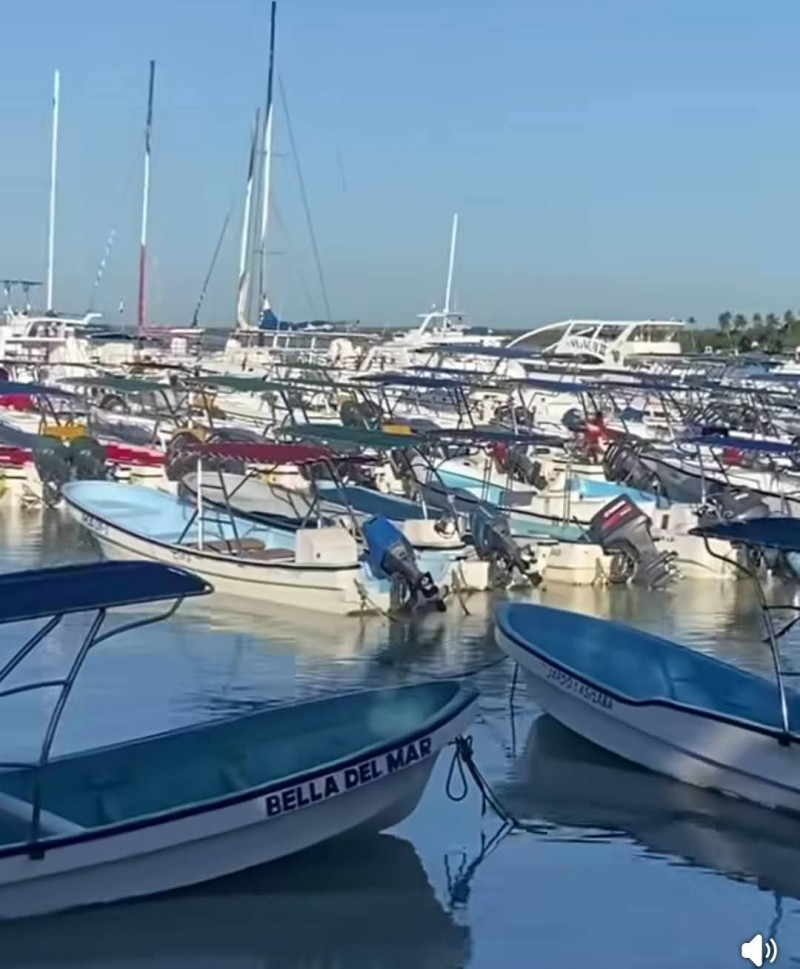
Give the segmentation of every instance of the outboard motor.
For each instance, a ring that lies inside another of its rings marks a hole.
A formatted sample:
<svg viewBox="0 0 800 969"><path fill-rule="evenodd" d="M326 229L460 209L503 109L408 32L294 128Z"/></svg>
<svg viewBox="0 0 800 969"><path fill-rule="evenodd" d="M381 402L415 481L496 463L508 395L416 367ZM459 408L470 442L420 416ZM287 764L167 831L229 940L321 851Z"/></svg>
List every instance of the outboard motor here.
<svg viewBox="0 0 800 969"><path fill-rule="evenodd" d="M440 592L429 572L422 572L419 567L411 544L393 523L383 517L374 517L363 525L362 530L367 549L369 563L376 578L390 578L393 588L393 605L397 589L397 607L409 600L423 599L434 602L438 611L445 611L445 605Z"/></svg>
<svg viewBox="0 0 800 969"><path fill-rule="evenodd" d="M540 462L532 459L527 453L524 446L508 447L504 461L506 470L521 483L530 485L540 490L544 490L547 486L547 481L542 472Z"/></svg>
<svg viewBox="0 0 800 969"><path fill-rule="evenodd" d="M42 484L42 496L44 504L49 507L54 507L60 499L63 486L71 480L72 476L68 450L61 441L56 438L40 438L32 448L32 458Z"/></svg>
<svg viewBox="0 0 800 969"><path fill-rule="evenodd" d="M670 564L675 553L658 552L651 535L649 519L629 497L622 495L613 499L596 513L589 524L588 535L590 541L601 545L604 551L612 555L608 578L613 583L625 583L629 581L650 588L664 588L673 577L674 571Z"/></svg>
<svg viewBox="0 0 800 969"><path fill-rule="evenodd" d="M109 478L109 470L106 461L106 450L99 442L89 437L83 436L73 439L70 443L68 450L69 461L72 467L73 477L77 480L103 480Z"/></svg>
<svg viewBox="0 0 800 969"><path fill-rule="evenodd" d="M343 426L364 429L377 429L380 423L381 412L379 407L371 401L367 400L355 401L357 400L348 399L342 402L340 409L340 419Z"/></svg>
<svg viewBox="0 0 800 969"><path fill-rule="evenodd" d="M764 517L769 515L769 509L765 502L761 500L757 494L745 489L731 489L713 494L707 497L704 507L699 511L698 522L701 526L713 524L720 521L731 521L746 520Z"/></svg>
<svg viewBox="0 0 800 969"><path fill-rule="evenodd" d="M519 546L511 535L508 518L479 503L470 514L470 531L473 543L480 558L490 563L490 583L494 586L508 586L515 569L524 577L529 579L534 586L541 583L541 575L531 572L535 559L529 548Z"/></svg>
<svg viewBox="0 0 800 969"><path fill-rule="evenodd" d="M610 481L627 485L638 490L648 492L656 492L660 490L660 484L658 476L643 460L636 445L626 442L612 442L607 449L603 458L603 467L606 478Z"/></svg>

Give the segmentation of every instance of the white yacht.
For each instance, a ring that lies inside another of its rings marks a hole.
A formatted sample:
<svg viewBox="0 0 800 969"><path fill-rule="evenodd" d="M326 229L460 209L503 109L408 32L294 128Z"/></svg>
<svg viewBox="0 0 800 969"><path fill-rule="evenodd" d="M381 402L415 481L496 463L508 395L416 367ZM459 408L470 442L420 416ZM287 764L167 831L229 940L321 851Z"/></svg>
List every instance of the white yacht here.
<svg viewBox="0 0 800 969"><path fill-rule="evenodd" d="M534 329L510 341L508 347L529 348L534 356L540 354L582 358L589 362L606 365L620 365L637 355L675 355L682 352L678 337L686 323L676 320L607 321L596 319L569 319Z"/></svg>

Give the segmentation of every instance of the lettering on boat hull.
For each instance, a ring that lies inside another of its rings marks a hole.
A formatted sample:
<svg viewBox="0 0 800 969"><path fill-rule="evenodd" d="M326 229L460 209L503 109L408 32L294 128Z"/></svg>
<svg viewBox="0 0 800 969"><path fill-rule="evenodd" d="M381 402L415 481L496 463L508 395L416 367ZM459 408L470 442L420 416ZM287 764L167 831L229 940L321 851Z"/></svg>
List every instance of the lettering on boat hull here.
<svg viewBox="0 0 800 969"><path fill-rule="evenodd" d="M554 667L548 667L546 679L566 691L572 693L593 704L609 710L613 708L613 701L609 696L600 690L581 681Z"/></svg>
<svg viewBox="0 0 800 969"><path fill-rule="evenodd" d="M267 817L277 817L328 799L369 784L397 771L414 765L432 754L432 738L424 737L418 740L392 749L376 757L372 757L348 767L297 785L287 787L266 796L265 805Z"/></svg>

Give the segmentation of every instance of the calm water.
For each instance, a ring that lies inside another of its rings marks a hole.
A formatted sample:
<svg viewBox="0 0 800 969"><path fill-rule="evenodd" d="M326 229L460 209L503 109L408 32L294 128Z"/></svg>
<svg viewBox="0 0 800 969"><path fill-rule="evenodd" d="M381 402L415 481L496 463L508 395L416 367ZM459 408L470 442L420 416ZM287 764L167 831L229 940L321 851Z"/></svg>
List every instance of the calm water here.
<svg viewBox="0 0 800 969"><path fill-rule="evenodd" d="M537 712L520 684L512 713L509 701L512 667L504 662L473 678L482 695L480 718L472 730L479 764L506 804L538 833L516 833L490 845L499 823L482 811L475 791L456 805L444 793L449 756L440 759L420 808L403 825L380 837L335 845L266 868L168 897L0 927L0 967L15 967L304 967L374 969L564 967L730 967L740 965L739 944L757 932L776 936L781 950L777 965L800 964L800 824L639 771L583 743ZM468 616L456 608L416 625L281 614L220 599L189 605L173 620L100 649L91 657L73 695L56 746L59 751L133 736L281 701L349 688L391 684L478 667L494 658L490 600L470 600ZM769 670L767 648L759 644L759 620L746 585L684 584L668 594L550 588L544 601L633 622L756 669ZM0 512L0 569L10 569L96 558L91 542L59 513L24 515ZM30 754L47 711L46 701L28 695L0 706L4 755ZM79 640L77 620L64 625L26 673L60 672ZM789 638L786 655L800 669L800 641ZM10 649L9 628L0 629L0 656Z"/></svg>

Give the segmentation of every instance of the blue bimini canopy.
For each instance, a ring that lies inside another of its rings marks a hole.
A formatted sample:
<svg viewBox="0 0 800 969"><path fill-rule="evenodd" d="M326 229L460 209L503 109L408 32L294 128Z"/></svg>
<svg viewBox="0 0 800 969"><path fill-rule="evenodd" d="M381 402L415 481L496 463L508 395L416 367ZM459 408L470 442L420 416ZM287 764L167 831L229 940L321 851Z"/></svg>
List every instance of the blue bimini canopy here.
<svg viewBox="0 0 800 969"><path fill-rule="evenodd" d="M763 439L748 438L730 434L712 434L708 435L692 435L681 438L678 444L687 444L717 448L735 448L741 450L747 450L756 452L778 454L791 454L797 450L795 446L785 442Z"/></svg>
<svg viewBox="0 0 800 969"><path fill-rule="evenodd" d="M433 350L441 354L467 354L473 356L480 356L499 359L528 359L541 356L541 353L533 349L505 346L482 346L470 343L438 343L434 342L415 349L414 352L421 353L429 353Z"/></svg>
<svg viewBox="0 0 800 969"><path fill-rule="evenodd" d="M0 575L0 623L5 623L121 606L177 599L207 594L213 590L211 585L195 575L182 569L153 562L103 562L15 572Z"/></svg>
<svg viewBox="0 0 800 969"><path fill-rule="evenodd" d="M463 386L463 381L414 375L407 373L378 373L358 375L353 379L359 383L370 383L403 387L412 387L432 389L439 388L457 388Z"/></svg>
<svg viewBox="0 0 800 969"><path fill-rule="evenodd" d="M800 551L800 518L777 517L764 517L748 520L715 523L711 525L698 527L691 530L691 534L705 537L723 539L737 543L771 548L791 552Z"/></svg>
<svg viewBox="0 0 800 969"><path fill-rule="evenodd" d="M580 394L590 391L592 387L589 383L563 379L554 375L551 379L530 376L523 378L510 378L509 383L519 386L553 392L575 393Z"/></svg>

